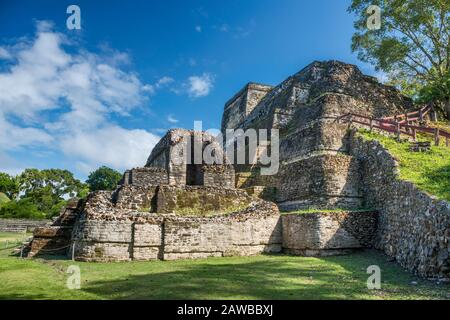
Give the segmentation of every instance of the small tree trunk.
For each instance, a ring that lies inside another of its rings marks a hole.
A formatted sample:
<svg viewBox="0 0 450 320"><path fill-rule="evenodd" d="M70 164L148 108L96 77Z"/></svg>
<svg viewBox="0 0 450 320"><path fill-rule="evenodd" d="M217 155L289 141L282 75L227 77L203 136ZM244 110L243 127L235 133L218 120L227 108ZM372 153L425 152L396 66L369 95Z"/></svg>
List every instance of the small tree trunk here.
<svg viewBox="0 0 450 320"><path fill-rule="evenodd" d="M447 120L450 121L450 99L447 99L444 103L444 107L445 115Z"/></svg>

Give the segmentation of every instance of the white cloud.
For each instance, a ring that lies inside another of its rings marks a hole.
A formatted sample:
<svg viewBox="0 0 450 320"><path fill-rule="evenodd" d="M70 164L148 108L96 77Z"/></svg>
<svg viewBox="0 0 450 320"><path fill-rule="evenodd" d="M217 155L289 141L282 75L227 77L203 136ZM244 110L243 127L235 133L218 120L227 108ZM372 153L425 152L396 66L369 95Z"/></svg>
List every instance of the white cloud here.
<svg viewBox="0 0 450 320"><path fill-rule="evenodd" d="M188 78L188 92L189 96L196 98L199 97L207 96L210 92L210 91L213 87L214 82L214 78L211 74L207 73L204 73L200 76L192 76Z"/></svg>
<svg viewBox="0 0 450 320"><path fill-rule="evenodd" d="M201 31L202 33L202 27L200 25L196 25L198 26L195 26L195 31L200 33Z"/></svg>
<svg viewBox="0 0 450 320"><path fill-rule="evenodd" d="M168 115L167 120L169 122L174 124L179 122L178 118L177 120L173 115Z"/></svg>
<svg viewBox="0 0 450 320"><path fill-rule="evenodd" d="M138 129L130 130L114 125L108 125L90 132L75 132L63 137L61 144L64 152L71 155L80 160L77 167L85 173L89 173L89 170L100 165L105 165L120 169L131 168L139 166L143 166L154 145L158 142L159 137L144 130Z"/></svg>
<svg viewBox="0 0 450 320"><path fill-rule="evenodd" d="M0 152L22 148L44 145L49 148L61 149L71 160L84 164L85 168L101 164L110 165L117 169L122 169L132 166L142 165L159 137L144 130L136 129L126 129L110 122L110 115L127 116L130 111L142 105L155 90L155 86L142 83L136 73L122 70L119 65L130 60L126 54L108 50L108 56L92 53L82 49L66 51L64 45L70 45L62 34L52 31L52 24L47 22L38 22L36 37L31 40L23 40L6 51L15 62L8 70L0 73ZM48 110L55 110L53 121L47 121L44 112Z"/></svg>
<svg viewBox="0 0 450 320"><path fill-rule="evenodd" d="M0 59L2 59L7 60L12 58L12 57L8 50L3 47L0 47Z"/></svg>
<svg viewBox="0 0 450 320"><path fill-rule="evenodd" d="M161 88L166 86L174 82L175 80L173 78L166 76L164 76L157 81L156 86L157 88Z"/></svg>

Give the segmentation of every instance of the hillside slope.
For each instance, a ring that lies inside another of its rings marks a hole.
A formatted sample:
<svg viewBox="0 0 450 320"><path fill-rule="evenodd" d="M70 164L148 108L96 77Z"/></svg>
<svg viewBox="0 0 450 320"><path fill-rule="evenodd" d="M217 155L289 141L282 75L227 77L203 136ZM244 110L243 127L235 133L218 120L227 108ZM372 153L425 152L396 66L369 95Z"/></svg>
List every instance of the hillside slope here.
<svg viewBox="0 0 450 320"><path fill-rule="evenodd" d="M359 133L365 140L377 140L395 157L399 164L400 174L400 178L414 183L418 188L431 194L442 200L450 201L450 148L442 144L439 147L432 144L431 151L427 152L413 152L409 150L410 142L406 141L398 142L395 138L372 132L365 130L360 130ZM422 137L421 140L427 140L427 137Z"/></svg>

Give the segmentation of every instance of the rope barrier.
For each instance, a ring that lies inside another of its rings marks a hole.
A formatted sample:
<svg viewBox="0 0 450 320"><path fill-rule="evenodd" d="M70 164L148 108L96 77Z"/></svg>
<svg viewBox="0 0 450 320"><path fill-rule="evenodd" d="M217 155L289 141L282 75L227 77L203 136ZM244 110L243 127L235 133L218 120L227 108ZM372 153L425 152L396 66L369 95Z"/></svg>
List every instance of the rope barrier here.
<svg viewBox="0 0 450 320"><path fill-rule="evenodd" d="M66 246L54 249L39 249L39 251L49 252L54 251L58 251L69 247L76 242L73 242Z"/></svg>

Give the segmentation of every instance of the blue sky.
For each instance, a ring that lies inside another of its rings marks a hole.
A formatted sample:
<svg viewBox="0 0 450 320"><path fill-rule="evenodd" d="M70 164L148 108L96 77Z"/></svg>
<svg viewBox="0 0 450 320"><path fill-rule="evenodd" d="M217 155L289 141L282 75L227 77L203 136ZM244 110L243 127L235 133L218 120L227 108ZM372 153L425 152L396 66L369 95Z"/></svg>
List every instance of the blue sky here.
<svg viewBox="0 0 450 320"><path fill-rule="evenodd" d="M0 4L0 170L15 174L28 167L47 168L53 167L70 169L79 179L85 179L90 171L103 164L120 170L144 164L147 156L160 136L171 127L192 128L194 120L202 120L204 129L219 128L224 102L250 81L275 85L315 60L337 59L358 65L365 74L374 74L372 67L359 62L349 48L353 31L353 17L345 11L350 1L321 0L311 1L292 0L184 1L18 1L2 0ZM81 30L66 29L67 8L72 3L81 8Z"/></svg>

